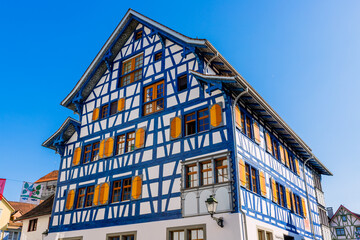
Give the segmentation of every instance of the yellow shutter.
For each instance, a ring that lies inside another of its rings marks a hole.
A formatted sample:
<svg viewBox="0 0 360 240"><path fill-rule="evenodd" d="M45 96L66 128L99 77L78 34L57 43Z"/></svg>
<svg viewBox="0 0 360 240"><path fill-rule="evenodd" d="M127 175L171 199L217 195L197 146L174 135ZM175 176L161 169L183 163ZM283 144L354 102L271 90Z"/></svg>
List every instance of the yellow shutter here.
<svg viewBox="0 0 360 240"><path fill-rule="evenodd" d="M271 137L270 136L268 132L266 132L266 141L267 151L272 154L273 154L272 147Z"/></svg>
<svg viewBox="0 0 360 240"><path fill-rule="evenodd" d="M291 204L290 191L287 187L286 189L286 197L287 205L288 209L291 209Z"/></svg>
<svg viewBox="0 0 360 240"><path fill-rule="evenodd" d="M255 121L253 122L253 126L255 141L258 143L262 142L261 141L260 137L260 133L259 124Z"/></svg>
<svg viewBox="0 0 360 240"><path fill-rule="evenodd" d="M235 109L235 114L236 124L240 129L241 127L241 113L239 107L236 106Z"/></svg>
<svg viewBox="0 0 360 240"><path fill-rule="evenodd" d="M132 183L131 196L133 200L136 200L140 198L141 197L142 189L142 178L139 176L135 176L134 178L133 176Z"/></svg>
<svg viewBox="0 0 360 240"><path fill-rule="evenodd" d="M284 148L285 153L286 165L287 166L290 168L289 155L288 151L285 149Z"/></svg>
<svg viewBox="0 0 360 240"><path fill-rule="evenodd" d="M99 204L107 204L109 195L109 191L110 187L109 188L109 183L103 183L102 185L101 183L100 189L99 200Z"/></svg>
<svg viewBox="0 0 360 240"><path fill-rule="evenodd" d="M210 109L210 123L212 127L216 127L221 126L223 120L222 117L222 109L221 105L217 103L217 104L212 105Z"/></svg>
<svg viewBox="0 0 360 240"><path fill-rule="evenodd" d="M105 139L104 139L100 142L99 153L99 157L100 159L106 156L104 154L105 150L104 152L105 148Z"/></svg>
<svg viewBox="0 0 360 240"><path fill-rule="evenodd" d="M181 119L180 117L175 117L171 119L170 126L170 133L171 139L176 139L180 137L182 132L182 128Z"/></svg>
<svg viewBox="0 0 360 240"><path fill-rule="evenodd" d="M69 191L67 196L66 203L66 210L72 210L74 203L75 194L75 190L73 189Z"/></svg>
<svg viewBox="0 0 360 240"><path fill-rule="evenodd" d="M80 163L81 155L81 147L79 147L75 149L73 157L73 162L72 162L74 166L78 165Z"/></svg>
<svg viewBox="0 0 360 240"><path fill-rule="evenodd" d="M111 137L107 139L106 138L104 152L105 157L109 157L113 155L114 143L114 139L115 138Z"/></svg>
<svg viewBox="0 0 360 240"><path fill-rule="evenodd" d="M307 218L307 214L306 203L304 198L301 198L302 202L303 215L306 219Z"/></svg>
<svg viewBox="0 0 360 240"><path fill-rule="evenodd" d="M298 159L295 159L296 169L298 175L300 176L300 171Z"/></svg>
<svg viewBox="0 0 360 240"><path fill-rule="evenodd" d="M245 164L243 159L241 159L239 160L239 164L240 178L241 186L246 186L246 175Z"/></svg>
<svg viewBox="0 0 360 240"><path fill-rule="evenodd" d="M99 202L99 195L100 185L96 185L94 192L93 203L94 206L97 206Z"/></svg>
<svg viewBox="0 0 360 240"><path fill-rule="evenodd" d="M117 108L118 112L119 112L124 110L125 108L125 98L120 98L118 101L118 110Z"/></svg>
<svg viewBox="0 0 360 240"><path fill-rule="evenodd" d="M136 130L135 137L135 146L137 149L140 148L144 147L145 139L145 129L143 128L139 128Z"/></svg>
<svg viewBox="0 0 360 240"><path fill-rule="evenodd" d="M280 153L280 158L282 163L285 164L285 160L284 149L282 145L279 145Z"/></svg>
<svg viewBox="0 0 360 240"><path fill-rule="evenodd" d="M260 171L260 183L261 195L266 197L266 183L265 176L263 171Z"/></svg>
<svg viewBox="0 0 360 240"><path fill-rule="evenodd" d="M278 201L278 194L276 186L276 183L274 179L271 179L272 183L272 189L273 201L277 203Z"/></svg>
<svg viewBox="0 0 360 240"><path fill-rule="evenodd" d="M98 120L99 116L99 108L96 108L93 110L92 121L94 121Z"/></svg>

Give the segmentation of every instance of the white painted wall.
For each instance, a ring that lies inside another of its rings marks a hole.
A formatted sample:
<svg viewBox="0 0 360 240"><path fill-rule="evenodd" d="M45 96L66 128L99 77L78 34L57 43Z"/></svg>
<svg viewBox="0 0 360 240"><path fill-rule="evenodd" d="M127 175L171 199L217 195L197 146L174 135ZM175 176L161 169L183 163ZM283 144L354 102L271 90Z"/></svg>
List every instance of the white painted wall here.
<svg viewBox="0 0 360 240"><path fill-rule="evenodd" d="M19 240L41 240L44 238L43 237L42 233L45 232L48 227L50 215L45 215L43 216L37 217L38 221L37 222L37 227L36 231L34 231L28 232L29 221L36 218L34 218L25 220L23 220L23 225L21 235L21 239Z"/></svg>

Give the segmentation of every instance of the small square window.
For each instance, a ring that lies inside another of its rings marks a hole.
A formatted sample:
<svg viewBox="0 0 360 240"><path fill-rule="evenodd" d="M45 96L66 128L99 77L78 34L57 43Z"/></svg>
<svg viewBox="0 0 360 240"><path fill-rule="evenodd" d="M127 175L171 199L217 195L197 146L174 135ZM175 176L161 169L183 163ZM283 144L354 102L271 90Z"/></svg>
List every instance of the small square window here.
<svg viewBox="0 0 360 240"><path fill-rule="evenodd" d="M37 219L33 219L29 221L28 232L35 231L36 231L37 227Z"/></svg>
<svg viewBox="0 0 360 240"><path fill-rule="evenodd" d="M178 91L182 91L186 89L187 89L187 75L183 75L177 78L178 90Z"/></svg>
<svg viewBox="0 0 360 240"><path fill-rule="evenodd" d="M162 58L162 52L158 52L160 53L156 53L154 57L154 61L158 61L159 60Z"/></svg>
<svg viewBox="0 0 360 240"><path fill-rule="evenodd" d="M347 216L345 215L340 216L342 217L342 221L345 222L347 222Z"/></svg>
<svg viewBox="0 0 360 240"><path fill-rule="evenodd" d="M135 36L135 40L137 40L141 38L142 38L143 31L141 30L137 32L136 32Z"/></svg>
<svg viewBox="0 0 360 240"><path fill-rule="evenodd" d="M336 232L337 236L345 236L345 233L344 228L336 228Z"/></svg>
<svg viewBox="0 0 360 240"><path fill-rule="evenodd" d="M101 118L105 118L108 117L108 104L107 104L103 106L102 105L101 112Z"/></svg>
<svg viewBox="0 0 360 240"><path fill-rule="evenodd" d="M118 104L117 103L119 102L115 101L111 103L110 106L110 116L116 114L117 112L117 106Z"/></svg>

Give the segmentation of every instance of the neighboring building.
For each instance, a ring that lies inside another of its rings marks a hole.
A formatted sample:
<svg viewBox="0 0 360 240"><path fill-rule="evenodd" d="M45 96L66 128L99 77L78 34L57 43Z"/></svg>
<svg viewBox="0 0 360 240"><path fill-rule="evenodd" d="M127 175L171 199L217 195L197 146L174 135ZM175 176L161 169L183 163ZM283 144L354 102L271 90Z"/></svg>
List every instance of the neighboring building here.
<svg viewBox="0 0 360 240"><path fill-rule="evenodd" d="M334 215L332 216L330 220L330 224L332 239L342 239L355 240L360 239L360 214L357 214L352 212L345 207L346 206L341 205Z"/></svg>
<svg viewBox="0 0 360 240"><path fill-rule="evenodd" d="M330 239L327 221L321 218L325 205L321 184L321 175L333 175L314 155L311 150L281 118L220 54L207 40L186 37L130 9L74 88L61 104L79 114L80 122L69 117L62 125L43 145L58 152L61 156L58 185L47 239L68 239L139 240L152 239L169 240L268 239ZM223 217L224 227L220 227L208 214L205 201L213 194L219 203L215 217Z"/></svg>
<svg viewBox="0 0 360 240"><path fill-rule="evenodd" d="M0 219L0 225L1 229L0 240L19 240L21 232L22 224L18 219L23 215L35 207L37 205L27 203L8 201L3 197L0 204L0 210L1 214Z"/></svg>
<svg viewBox="0 0 360 240"><path fill-rule="evenodd" d="M21 240L42 240L47 234L53 205L54 195L50 195L47 199L17 220L22 221L23 225L21 236Z"/></svg>
<svg viewBox="0 0 360 240"><path fill-rule="evenodd" d="M41 200L45 200L49 197L55 194L57 184L58 174L58 170L55 170L51 172L37 180L35 183L40 183L42 186L42 191Z"/></svg>

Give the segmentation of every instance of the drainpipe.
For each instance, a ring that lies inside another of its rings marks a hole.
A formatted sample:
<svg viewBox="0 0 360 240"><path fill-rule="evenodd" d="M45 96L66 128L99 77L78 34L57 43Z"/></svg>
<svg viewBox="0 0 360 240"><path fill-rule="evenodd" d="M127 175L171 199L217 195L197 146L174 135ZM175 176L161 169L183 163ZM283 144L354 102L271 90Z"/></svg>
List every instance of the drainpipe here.
<svg viewBox="0 0 360 240"><path fill-rule="evenodd" d="M234 143L235 159L237 172L239 172L238 167L237 147L236 138L236 120L235 111L236 105L241 96L248 92L248 88L247 88L239 94L235 99L232 106L233 114L232 113L233 119L233 129ZM239 180L237 184L238 199L239 199L238 203L240 212L242 216L242 219L244 224L245 236L245 240L248 240L248 237L246 219L245 213L242 209L241 204L241 190L239 184Z"/></svg>
<svg viewBox="0 0 360 240"><path fill-rule="evenodd" d="M209 66L214 59L218 57L219 53L217 51L215 55L215 56L212 57L207 63L205 69L205 73L207 76L207 71Z"/></svg>
<svg viewBox="0 0 360 240"><path fill-rule="evenodd" d="M314 239L316 239L315 233L314 230L313 221L311 211L309 196L307 188L307 182L305 172L305 167L308 161L314 158L313 155L312 156L304 161L303 168L303 176L305 184L305 188L307 199L307 203L309 211L309 215L310 219L311 227L312 234Z"/></svg>

